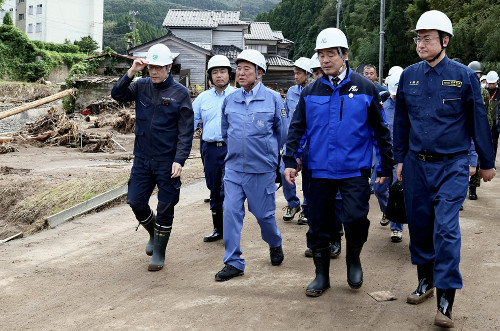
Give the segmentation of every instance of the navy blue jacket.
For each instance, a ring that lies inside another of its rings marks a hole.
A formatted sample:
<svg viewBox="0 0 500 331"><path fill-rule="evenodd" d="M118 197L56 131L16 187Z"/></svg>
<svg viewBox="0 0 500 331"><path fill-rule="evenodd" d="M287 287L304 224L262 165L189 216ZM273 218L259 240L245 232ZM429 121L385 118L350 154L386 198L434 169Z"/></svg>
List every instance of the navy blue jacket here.
<svg viewBox="0 0 500 331"><path fill-rule="evenodd" d="M174 80L171 75L162 83L154 84L150 78L142 78L134 82L126 74L118 80L112 90L111 95L116 101L135 101L136 107L136 118L134 152L135 156L158 161L176 162L183 166L191 151L194 128L194 115L189 92L185 87Z"/></svg>
<svg viewBox="0 0 500 331"><path fill-rule="evenodd" d="M287 168L295 168L295 162L294 153L297 152L302 135L306 133L309 146L309 168L312 172L312 177L317 178L340 179L359 176L371 171L374 141L380 157L381 170L376 172L379 177L391 177L393 164L390 132L383 118L378 90L373 83L361 75L347 68L348 72L345 79L336 87L323 77L306 86L301 95L290 126L286 144L287 148L284 160Z"/></svg>
<svg viewBox="0 0 500 331"><path fill-rule="evenodd" d="M444 154L450 154L470 150L472 137L479 156L481 169L490 169L494 167L493 145L486 112L484 106L479 81L475 73L469 68L445 56L435 67L431 67L424 61L411 65L402 72L398 88L394 124L394 151L396 163L402 163L408 151Z"/></svg>

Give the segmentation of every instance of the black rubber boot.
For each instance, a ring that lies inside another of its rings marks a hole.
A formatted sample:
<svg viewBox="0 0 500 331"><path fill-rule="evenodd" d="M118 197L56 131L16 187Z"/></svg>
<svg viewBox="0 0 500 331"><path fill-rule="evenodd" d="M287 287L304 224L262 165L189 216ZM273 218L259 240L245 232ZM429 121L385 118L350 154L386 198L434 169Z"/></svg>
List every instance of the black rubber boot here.
<svg viewBox="0 0 500 331"><path fill-rule="evenodd" d="M438 310L435 318L434 325L447 328L453 328L454 324L452 320L452 309L454 301L456 289L449 289L445 290L437 288L437 306Z"/></svg>
<svg viewBox="0 0 500 331"><path fill-rule="evenodd" d="M469 199L472 200L477 200L478 198L476 192L476 187L474 186L469 186Z"/></svg>
<svg viewBox="0 0 500 331"><path fill-rule="evenodd" d="M330 246L325 248L313 250L313 259L315 267L316 278L310 283L306 290L306 295L308 296L317 297L322 295L330 286L329 276L330 256L331 250Z"/></svg>
<svg viewBox="0 0 500 331"><path fill-rule="evenodd" d="M213 229L212 233L207 236L204 237L204 242L211 242L219 240L223 238L223 209L220 207L214 207L212 210L212 217L214 229Z"/></svg>
<svg viewBox="0 0 500 331"><path fill-rule="evenodd" d="M164 264L166 248L169 240L170 235L171 227L165 227L156 225L154 231L154 245L153 254L148 267L148 271L158 271L162 269Z"/></svg>
<svg viewBox="0 0 500 331"><path fill-rule="evenodd" d="M417 271L419 282L416 290L410 294L407 298L407 303L414 304L419 304L423 302L428 298L432 297L434 294L433 276L434 262L429 263L417 265Z"/></svg>
<svg viewBox="0 0 500 331"><path fill-rule="evenodd" d="M144 221L139 221L139 222L148 232L150 236L150 238L147 244L145 249L146 253L149 257L153 255L154 235L154 226L156 219L155 214L152 212L149 218Z"/></svg>
<svg viewBox="0 0 500 331"><path fill-rule="evenodd" d="M361 264L360 259L360 254L362 249L362 245L360 246L351 243L347 240L346 247L346 254L347 276L347 281L350 287L354 289L358 289L362 286L363 280L363 273Z"/></svg>

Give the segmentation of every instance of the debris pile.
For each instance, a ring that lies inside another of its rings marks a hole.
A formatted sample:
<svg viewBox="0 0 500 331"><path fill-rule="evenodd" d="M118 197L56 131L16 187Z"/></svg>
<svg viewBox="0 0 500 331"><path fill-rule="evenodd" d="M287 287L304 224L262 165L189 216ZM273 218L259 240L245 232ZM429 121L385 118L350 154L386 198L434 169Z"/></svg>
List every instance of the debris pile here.
<svg viewBox="0 0 500 331"><path fill-rule="evenodd" d="M29 123L18 131L13 137L15 140L43 142L45 144L56 146L81 147L83 152L91 152L106 151L113 148L112 133L98 134L88 133L82 130L80 126L76 121L68 119L66 115L57 111L56 107L52 107L48 110L47 115L42 117L34 123Z"/></svg>
<svg viewBox="0 0 500 331"><path fill-rule="evenodd" d="M127 111L122 111L115 117L106 117L96 118L92 126L96 128L107 126L112 126L115 131L122 133L129 133L134 132L135 126L135 115L134 115ZM88 116L85 120L89 121L93 118Z"/></svg>

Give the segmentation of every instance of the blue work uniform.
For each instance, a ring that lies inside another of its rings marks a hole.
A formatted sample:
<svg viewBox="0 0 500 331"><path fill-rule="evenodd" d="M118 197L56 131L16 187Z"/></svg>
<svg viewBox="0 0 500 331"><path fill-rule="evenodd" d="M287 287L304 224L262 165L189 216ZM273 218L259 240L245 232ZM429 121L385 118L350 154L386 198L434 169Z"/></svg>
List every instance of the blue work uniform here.
<svg viewBox="0 0 500 331"><path fill-rule="evenodd" d="M194 120L194 128L196 129L200 121L203 121L202 146L202 155L204 167L205 177L207 187L210 191L210 209L222 207L224 197L222 179L224 175L224 162L227 152L227 147L222 138L221 129L221 110L224 99L230 94L237 90L237 89L229 85L219 95L215 87L201 93L193 102Z"/></svg>
<svg viewBox="0 0 500 331"><path fill-rule="evenodd" d="M478 154L481 168L490 169L494 167L493 149L487 116L483 104L479 80L476 75L470 68L451 60L446 56L433 68L425 60L404 69L400 79L396 101L394 128L394 148L395 162L403 164L403 186L410 237L410 248L412 263L418 265L434 262L434 286L443 289L462 289L462 279L459 269L461 238L459 224L459 210L465 199L468 187L469 171L469 158L467 154L473 138Z"/></svg>
<svg viewBox="0 0 500 331"><path fill-rule="evenodd" d="M152 212L149 206L149 199L156 185L159 189L156 222L160 226L166 230L171 228L174 216L174 207L179 200L179 195L181 184L180 178L171 178L172 164L176 162L183 166L191 151L193 135L193 111L189 91L169 75L167 79L158 84L153 83L151 78L142 78L134 82L126 74L118 80L112 90L111 95L116 101L135 101L136 109L135 137L134 146L134 160L128 185L127 202L131 207L138 221L145 221Z"/></svg>
<svg viewBox="0 0 500 331"><path fill-rule="evenodd" d="M391 180L386 180L383 184L375 183L376 179L376 171L372 170L372 174L371 181L373 185L372 187L379 204L380 210L385 214L387 206L389 195L389 186L397 180L396 173L396 166L394 166ZM393 138L393 128L394 120L395 102L393 98L389 97L383 104L383 109L387 124L389 128L391 135L391 141ZM390 221L390 229L393 230L403 231L403 224ZM374 168L378 167L378 158L374 156Z"/></svg>
<svg viewBox="0 0 500 331"><path fill-rule="evenodd" d="M259 82L249 93L242 88L225 98L222 108L222 137L227 144L227 155L225 160L224 193L223 235L225 248L224 263L243 271L245 267L245 260L241 257L242 251L240 245L245 208L244 203L247 198L249 211L255 216L261 229L262 239L267 242L271 249L282 245L282 239L275 217L275 196L276 186L275 181L279 150L283 145L286 138L286 112L281 96Z"/></svg>
<svg viewBox="0 0 500 331"><path fill-rule="evenodd" d="M299 85L293 85L288 91L286 95L285 106L287 117L286 130L286 134L288 134L288 129L300 96L300 94L304 88L303 86ZM300 204L300 200L296 193L296 185L292 185L287 182L284 175L285 166L283 160L280 164L280 171L282 178L283 193L285 198L287 202L289 207L298 207ZM284 155L286 151L286 143L283 148L282 154Z"/></svg>
<svg viewBox="0 0 500 331"><path fill-rule="evenodd" d="M330 243L330 235L328 231L328 224L331 220L331 207L339 190L342 196L342 220L347 241L357 246L361 246L367 241L369 222L367 218L369 207L370 190L368 180L370 173L372 159L373 137L376 139L382 160L379 176L390 177L393 165L389 130L383 121L379 95L373 83L348 67L341 75L339 84L335 86L324 76L308 85L302 93L290 126L287 141L287 150L284 158L287 169L296 167L294 155L298 149L302 136L306 133L309 146L309 158L308 165L312 175L309 187L309 211L307 241L308 247L314 250L328 247Z"/></svg>

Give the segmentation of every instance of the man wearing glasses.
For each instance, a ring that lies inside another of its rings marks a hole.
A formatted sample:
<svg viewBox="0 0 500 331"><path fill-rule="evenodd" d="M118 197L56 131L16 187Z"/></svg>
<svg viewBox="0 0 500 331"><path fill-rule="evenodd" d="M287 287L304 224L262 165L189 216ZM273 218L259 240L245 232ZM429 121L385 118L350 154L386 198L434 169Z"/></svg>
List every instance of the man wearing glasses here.
<svg viewBox="0 0 500 331"><path fill-rule="evenodd" d="M111 95L116 101L136 101L136 118L134 152L135 157L128 185L127 202L131 207L139 223L148 231L150 238L146 248L146 255L152 255L148 271L157 271L163 269L166 247L170 236L174 215L174 206L178 203L181 184L180 178L183 166L191 150L194 129L193 111L189 91L183 86L174 80L170 72L173 60L169 48L163 44L156 44L149 49L145 60L141 58L134 60L132 67L118 81L112 90ZM156 185L158 188L158 203L156 217L149 205L149 199ZM135 75L147 67L151 76L132 81Z"/></svg>
<svg viewBox="0 0 500 331"><path fill-rule="evenodd" d="M410 250L412 263L416 264L419 283L416 290L408 296L407 303L418 304L434 295L434 285L437 289L437 313L433 324L443 327L453 327L452 310L456 289L462 288L462 279L459 269L461 239L459 223L459 210L467 194L469 174L469 163L468 152L473 138L480 161L480 175L485 182L492 180L495 174L492 140L482 99L479 79L473 70L448 58L445 52L453 35L452 23L444 13L434 10L423 13L416 25L416 50L422 61L405 69L401 75L396 98L394 129L394 157L397 164L396 175L403 185L410 237Z"/></svg>

